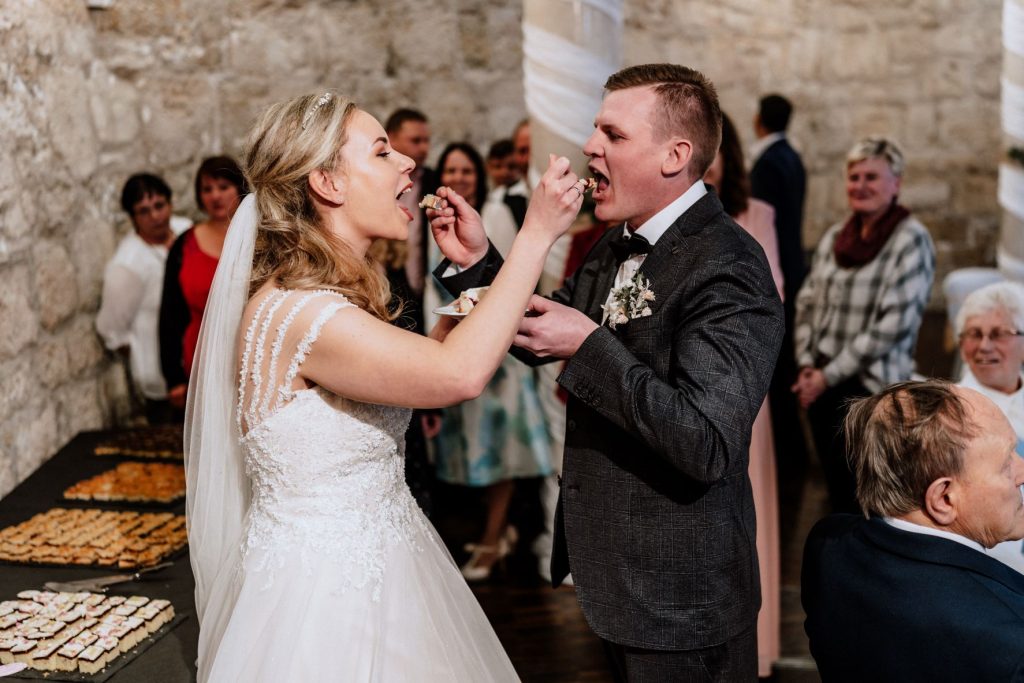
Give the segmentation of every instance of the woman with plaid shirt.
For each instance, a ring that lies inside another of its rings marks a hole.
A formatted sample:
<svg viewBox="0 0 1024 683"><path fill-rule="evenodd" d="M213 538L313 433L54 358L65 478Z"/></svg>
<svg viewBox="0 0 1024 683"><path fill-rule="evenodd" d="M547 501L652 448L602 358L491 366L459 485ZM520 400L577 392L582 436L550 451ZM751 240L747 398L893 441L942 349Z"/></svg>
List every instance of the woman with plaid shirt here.
<svg viewBox="0 0 1024 683"><path fill-rule="evenodd" d="M834 512L857 512L854 478L847 463L842 425L848 399L875 393L888 384L909 379L914 369L913 354L922 315L930 293L935 267L934 247L926 227L897 202L904 165L903 155L892 142L883 138L867 138L857 142L847 155L846 188L852 215L844 222L830 227L817 247L810 272L799 292L796 303L795 352L800 371L793 389L809 416L815 446L822 463Z"/></svg>

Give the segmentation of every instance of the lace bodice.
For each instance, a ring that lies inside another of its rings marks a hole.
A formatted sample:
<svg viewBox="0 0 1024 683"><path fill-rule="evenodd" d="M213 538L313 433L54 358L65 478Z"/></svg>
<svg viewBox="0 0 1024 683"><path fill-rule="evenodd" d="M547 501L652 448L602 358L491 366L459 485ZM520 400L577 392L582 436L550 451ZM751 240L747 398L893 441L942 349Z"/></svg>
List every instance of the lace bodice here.
<svg viewBox="0 0 1024 683"><path fill-rule="evenodd" d="M410 416L409 409L363 403L344 398L319 387L302 388L299 370L328 320L352 304L336 292L296 292L273 290L259 302L245 328L239 373L238 418L247 473L252 485L252 499L243 546L243 562L256 562L272 578L274 563L298 552L307 568L331 561L341 564L342 587L370 588L377 595L383 575L386 550L392 543L411 543L411 530L424 524L404 481L404 435Z"/></svg>

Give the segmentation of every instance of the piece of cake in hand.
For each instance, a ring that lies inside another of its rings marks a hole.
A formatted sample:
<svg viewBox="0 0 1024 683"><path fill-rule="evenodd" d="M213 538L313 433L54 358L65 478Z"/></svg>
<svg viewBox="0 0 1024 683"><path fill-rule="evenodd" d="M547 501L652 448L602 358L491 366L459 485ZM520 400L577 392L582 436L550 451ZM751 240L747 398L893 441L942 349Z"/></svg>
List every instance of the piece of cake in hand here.
<svg viewBox="0 0 1024 683"><path fill-rule="evenodd" d="M420 208L438 210L443 209L443 200L438 196L431 194L426 194L421 200L418 205Z"/></svg>

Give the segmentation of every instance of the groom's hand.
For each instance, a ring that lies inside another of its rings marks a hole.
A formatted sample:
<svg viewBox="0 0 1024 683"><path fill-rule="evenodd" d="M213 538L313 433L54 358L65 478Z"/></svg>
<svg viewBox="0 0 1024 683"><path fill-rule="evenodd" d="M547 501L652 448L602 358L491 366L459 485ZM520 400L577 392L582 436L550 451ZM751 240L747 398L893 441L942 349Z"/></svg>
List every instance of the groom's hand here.
<svg viewBox="0 0 1024 683"><path fill-rule="evenodd" d="M529 351L539 357L571 358L589 335L599 327L596 323L580 311L534 294L529 305L529 315L522 320L519 330L514 340L514 344Z"/></svg>
<svg viewBox="0 0 1024 683"><path fill-rule="evenodd" d="M479 213L463 198L451 188L441 186L436 194L445 201L444 207L438 210L428 209L426 212L434 239L443 255L453 263L465 269L475 264L487 254L489 246Z"/></svg>

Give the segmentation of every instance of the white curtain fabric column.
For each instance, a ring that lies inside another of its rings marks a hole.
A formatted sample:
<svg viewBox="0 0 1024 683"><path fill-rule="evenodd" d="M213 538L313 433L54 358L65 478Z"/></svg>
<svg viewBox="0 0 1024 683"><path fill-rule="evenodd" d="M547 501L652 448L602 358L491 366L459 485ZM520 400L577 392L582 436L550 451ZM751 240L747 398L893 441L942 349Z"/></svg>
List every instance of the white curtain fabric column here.
<svg viewBox="0 0 1024 683"><path fill-rule="evenodd" d="M569 157L576 174L587 175L586 160L581 148L592 132L594 118L600 106L604 83L610 75L620 68L623 25L622 0L524 0L524 87L527 111L531 122L531 186L546 168L549 153ZM538 389L550 431L554 469L560 476L565 434L565 406L557 396L557 379L562 363L549 363L538 369ZM534 545L541 575L548 579L551 548L551 533L558 490L556 479L554 475L542 483L541 496L545 517L545 533L540 534ZM547 294L561 286L572 237L567 235L555 244L546 263L539 287L542 294Z"/></svg>
<svg viewBox="0 0 1024 683"><path fill-rule="evenodd" d="M524 87L527 111L531 122L531 185L547 167L548 153L566 156L572 161L575 173L586 174L586 158L580 150L592 131L594 117L600 107L604 82L620 67L623 12L621 0L524 0L523 36L524 40ZM553 248L541 282L541 293L547 293L560 286L570 240L567 236Z"/></svg>
<svg viewBox="0 0 1024 683"><path fill-rule="evenodd" d="M1004 56L1002 86L1002 126L1004 151L1015 147L1024 151L1024 0L1004 0L1003 23L1003 36ZM1018 281L1024 281L1024 164L1021 159L1011 159L1008 155L1000 165L998 197L1002 210L1001 236L998 254L999 269L1007 276Z"/></svg>

